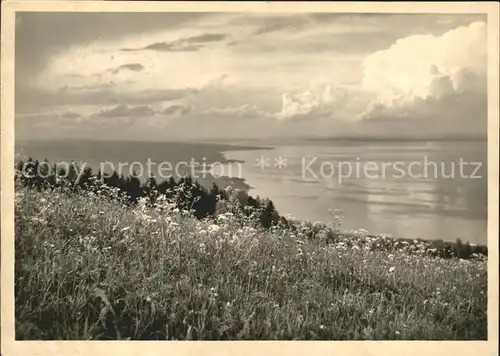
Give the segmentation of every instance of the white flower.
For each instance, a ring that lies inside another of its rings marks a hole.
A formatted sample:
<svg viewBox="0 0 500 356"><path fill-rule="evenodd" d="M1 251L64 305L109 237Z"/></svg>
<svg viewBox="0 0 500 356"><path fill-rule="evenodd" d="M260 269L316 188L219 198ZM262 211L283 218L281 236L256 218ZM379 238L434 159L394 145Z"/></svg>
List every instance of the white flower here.
<svg viewBox="0 0 500 356"><path fill-rule="evenodd" d="M390 273L394 272L395 268L394 266L389 268L389 273Z"/></svg>
<svg viewBox="0 0 500 356"><path fill-rule="evenodd" d="M213 224L208 227L210 228L208 228L210 232L217 232L220 228L220 226Z"/></svg>
<svg viewBox="0 0 500 356"><path fill-rule="evenodd" d="M222 214L218 216L217 219L217 220L224 221L229 219L224 215Z"/></svg>

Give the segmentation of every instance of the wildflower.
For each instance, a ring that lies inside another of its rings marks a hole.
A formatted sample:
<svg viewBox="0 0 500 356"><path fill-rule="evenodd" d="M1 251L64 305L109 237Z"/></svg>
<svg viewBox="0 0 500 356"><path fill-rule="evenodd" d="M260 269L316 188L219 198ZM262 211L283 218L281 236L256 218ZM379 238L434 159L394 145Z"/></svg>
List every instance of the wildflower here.
<svg viewBox="0 0 500 356"><path fill-rule="evenodd" d="M323 324L319 325L319 327L322 331L323 330L326 328L325 325L321 325Z"/></svg>
<svg viewBox="0 0 500 356"><path fill-rule="evenodd" d="M39 217L34 217L30 219L34 222L36 222L43 225L47 224L47 220L43 218Z"/></svg>
<svg viewBox="0 0 500 356"><path fill-rule="evenodd" d="M211 299L215 299L218 295L217 290L215 287L211 287L210 290L210 297Z"/></svg>
<svg viewBox="0 0 500 356"><path fill-rule="evenodd" d="M210 228L208 228L210 232L217 232L220 228L220 226L213 224L208 227Z"/></svg>
<svg viewBox="0 0 500 356"><path fill-rule="evenodd" d="M393 266L389 268L389 273L390 273L394 272L395 268L394 266Z"/></svg>
<svg viewBox="0 0 500 356"><path fill-rule="evenodd" d="M249 268L248 273L249 276L252 276L257 274L256 272L258 264L256 261L252 261Z"/></svg>

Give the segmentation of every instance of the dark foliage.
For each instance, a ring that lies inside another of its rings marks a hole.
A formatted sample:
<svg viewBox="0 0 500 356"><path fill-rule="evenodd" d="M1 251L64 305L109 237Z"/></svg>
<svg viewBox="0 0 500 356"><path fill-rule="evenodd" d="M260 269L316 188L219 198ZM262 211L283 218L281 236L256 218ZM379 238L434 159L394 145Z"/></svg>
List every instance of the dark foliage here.
<svg viewBox="0 0 500 356"><path fill-rule="evenodd" d="M154 177L150 177L143 184L135 172L131 175L126 177L120 175L115 171L109 174L98 173L94 174L91 168L87 166L81 173L78 172L76 166L72 164L61 167L56 164L52 165L45 159L41 164L38 160L34 160L30 157L26 162L20 161L16 164L17 173L16 177L23 186L39 190L67 186L76 191L81 190L95 190L100 188L93 182L102 182L110 187L117 188L126 195L129 204L136 204L142 197L148 197L152 205L160 195L164 195L168 198L176 197L176 202L179 209L190 210L198 218L205 218L216 214L217 201L229 199L227 192L215 184L208 190L190 176L180 177L177 181L173 177L159 183ZM259 198L249 197L246 207L252 208L246 210L244 205L240 208L249 215L252 211L260 214L259 220L264 228L269 228L284 218L280 218L274 207L272 201L261 202Z"/></svg>

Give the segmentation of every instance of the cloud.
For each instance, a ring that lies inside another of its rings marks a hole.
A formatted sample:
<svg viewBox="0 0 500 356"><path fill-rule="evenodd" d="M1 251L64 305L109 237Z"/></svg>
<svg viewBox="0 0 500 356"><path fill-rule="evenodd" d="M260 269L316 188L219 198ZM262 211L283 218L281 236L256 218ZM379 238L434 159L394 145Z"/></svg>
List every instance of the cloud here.
<svg viewBox="0 0 500 356"><path fill-rule="evenodd" d="M214 117L221 118L225 117L230 118L261 118L261 119L270 117L272 115L265 111L261 110L255 105L244 104L241 106L237 107L215 108L207 110L201 113L202 116Z"/></svg>
<svg viewBox="0 0 500 356"><path fill-rule="evenodd" d="M43 108L60 106L105 105L127 104L130 105L148 105L161 102L169 102L195 95L200 92L200 89L192 88L168 89L155 89L136 91L121 91L115 84L108 87L101 87L83 86L70 88L66 87L55 91L48 91L36 88L29 88L27 92L25 88L16 88L16 112L21 113L36 110L43 110Z"/></svg>
<svg viewBox="0 0 500 356"><path fill-rule="evenodd" d="M274 17L266 17L262 24L258 26L254 33L256 35L261 35L265 34L279 31L294 30L299 29L307 25L312 23L310 16L298 15L300 16Z"/></svg>
<svg viewBox="0 0 500 356"><path fill-rule="evenodd" d="M310 120L325 119L339 121L352 121L352 117L365 105L367 99L357 87L337 84L326 82L321 82L317 83L312 83L309 89L292 93L286 93L282 94L282 109L273 116L279 121L302 120Z"/></svg>
<svg viewBox="0 0 500 356"><path fill-rule="evenodd" d="M124 70L129 70L135 72L139 72L145 69L145 68L142 64L138 63L131 63L127 64L124 64L117 67L108 69L108 71L112 73L112 74L116 74Z"/></svg>
<svg viewBox="0 0 500 356"><path fill-rule="evenodd" d="M141 48L134 49L126 48L122 49L122 51L134 51L151 50L163 52L188 52L197 51L203 48L205 43L218 42L224 40L227 36L226 34L214 33L207 33L201 35L193 36L185 38L181 38L177 40L168 42L157 42L146 46Z"/></svg>
<svg viewBox="0 0 500 356"><path fill-rule="evenodd" d="M170 115L178 114L181 115L185 115L189 113L192 109L192 107L191 106L177 105L171 105L161 111L161 114Z"/></svg>
<svg viewBox="0 0 500 356"><path fill-rule="evenodd" d="M81 115L73 111L67 111L60 114L60 117L67 119L71 119L80 118L81 116Z"/></svg>
<svg viewBox="0 0 500 356"><path fill-rule="evenodd" d="M47 120L56 120L71 121L75 121L72 119L77 119L82 118L82 115L72 110L66 110L51 110L43 112L23 113L16 114L16 119L27 120L33 122Z"/></svg>
<svg viewBox="0 0 500 356"><path fill-rule="evenodd" d="M190 44L195 43L200 43L215 42L220 41L226 38L226 34L222 34L219 33L215 34L204 34L196 36L193 36L183 40L185 42Z"/></svg>
<svg viewBox="0 0 500 356"><path fill-rule="evenodd" d="M139 33L152 33L162 30L175 29L179 27L189 27L203 19L213 17L211 13L177 12L144 12L134 13L112 12L101 13L95 12L16 12L16 30L15 53L16 85L29 85L32 79L45 67L52 57L58 55L71 46L79 46L92 47L98 41L113 41ZM71 27L71 31L66 30Z"/></svg>
<svg viewBox="0 0 500 356"><path fill-rule="evenodd" d="M306 91L292 95L288 93L284 93L282 97L282 110L275 116L279 120L288 120L294 118L303 117L311 114L314 112L319 110L320 106L320 100L310 91Z"/></svg>
<svg viewBox="0 0 500 356"><path fill-rule="evenodd" d="M152 116L157 114L151 107L146 105L132 106L120 104L110 108L105 108L98 111L95 116L99 117L108 118L126 118L137 117Z"/></svg>
<svg viewBox="0 0 500 356"><path fill-rule="evenodd" d="M128 14L23 15L16 37L16 114L73 111L81 116L72 118L68 112L68 121L82 119L84 124L99 123L98 132L104 127L124 128L124 123L142 126L149 122L151 134L166 135L205 135L201 128L223 136L240 127L245 134L265 135L272 131L302 134L335 132L341 120L352 124L353 118L362 118L356 128L383 126L394 133L406 123L418 129L424 121L433 123L432 127L449 127L458 122L468 125L485 112L485 58L484 23L470 24L471 15L335 14L236 14L221 13L201 17L185 15L182 21L173 16L141 15L140 22L129 21L134 30L127 29ZM63 24L75 22L75 31L61 31ZM229 41L239 42L239 46L227 47ZM149 132L143 131L143 137L150 139ZM313 84L319 79L325 81L320 85ZM53 116L56 124L59 116Z"/></svg>
<svg viewBox="0 0 500 356"><path fill-rule="evenodd" d="M178 44L174 42L170 43L164 42L158 42L139 49L122 49L125 51L148 50L153 50L163 52L163 51L176 52L176 51L183 52L188 52L197 51L204 47L201 45L188 45Z"/></svg>
<svg viewBox="0 0 500 356"><path fill-rule="evenodd" d="M375 98L359 118L366 120L391 120L395 119L414 120L431 119L435 122L439 120L449 125L452 121L473 127L483 127L477 123L486 122L486 26L484 22L474 22L466 26L458 27L439 36L429 35L414 35L400 39L389 48L367 56L363 63L364 76L362 84L364 90L372 93Z"/></svg>
<svg viewBox="0 0 500 356"><path fill-rule="evenodd" d="M145 119L154 117L158 117L159 121L161 117L177 115L183 116L190 113L192 109L191 106L176 104L168 106L165 108L161 108L161 106L141 105L133 105L120 104L109 107L102 108L88 117L92 119L101 118L120 118L127 119L136 118ZM123 124L132 123L129 121L122 121Z"/></svg>

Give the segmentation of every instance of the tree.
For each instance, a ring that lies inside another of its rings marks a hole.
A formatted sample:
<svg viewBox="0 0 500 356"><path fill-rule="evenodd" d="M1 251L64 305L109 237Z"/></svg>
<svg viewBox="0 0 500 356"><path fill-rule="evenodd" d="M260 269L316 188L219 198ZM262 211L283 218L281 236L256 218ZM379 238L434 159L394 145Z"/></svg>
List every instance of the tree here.
<svg viewBox="0 0 500 356"><path fill-rule="evenodd" d="M156 180L154 176L151 176L146 183L144 188L144 192L145 194L149 199L151 203L155 203L157 198L159 194L158 190L158 186Z"/></svg>
<svg viewBox="0 0 500 356"><path fill-rule="evenodd" d="M277 215L273 202L269 200L261 215L261 222L262 226L266 228L270 228L273 224L274 225L277 219Z"/></svg>

